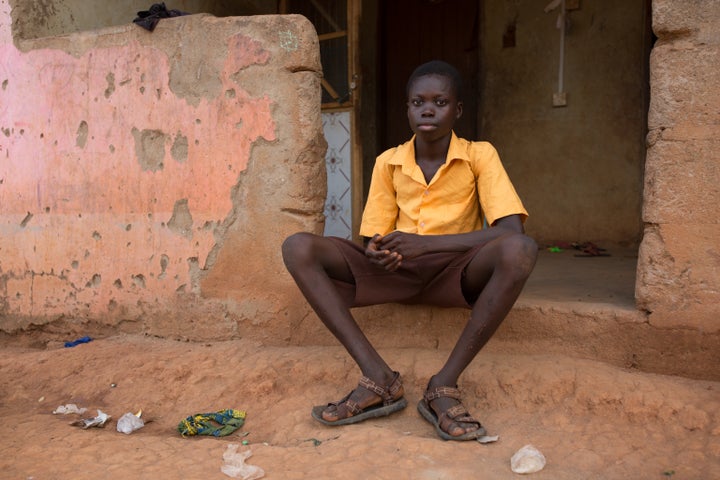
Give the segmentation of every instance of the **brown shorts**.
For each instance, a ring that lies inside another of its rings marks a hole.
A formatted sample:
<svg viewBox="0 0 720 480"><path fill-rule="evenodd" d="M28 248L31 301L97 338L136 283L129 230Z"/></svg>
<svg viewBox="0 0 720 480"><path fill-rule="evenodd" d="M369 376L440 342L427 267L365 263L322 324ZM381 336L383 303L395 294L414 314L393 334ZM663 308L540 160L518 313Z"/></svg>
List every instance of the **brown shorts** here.
<svg viewBox="0 0 720 480"><path fill-rule="evenodd" d="M444 252L427 254L408 260L403 260L401 267L393 273L370 263L364 252L364 248L348 240L336 237L327 237L335 244L344 257L355 279L355 284L334 280L336 287L347 300L350 307L356 307L388 303L423 304L444 307L455 307L472 308L471 301L463 293L461 283L465 267L482 247L481 245L464 252Z"/></svg>

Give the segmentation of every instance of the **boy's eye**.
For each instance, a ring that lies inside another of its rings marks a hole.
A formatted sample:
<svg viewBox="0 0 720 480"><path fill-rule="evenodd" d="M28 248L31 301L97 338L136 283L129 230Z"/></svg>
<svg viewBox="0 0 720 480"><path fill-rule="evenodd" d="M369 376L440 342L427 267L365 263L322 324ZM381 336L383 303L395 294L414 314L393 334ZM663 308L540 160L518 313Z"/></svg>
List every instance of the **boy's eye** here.
<svg viewBox="0 0 720 480"><path fill-rule="evenodd" d="M448 101L445 99L436 99L435 102L436 105L439 106L443 106L447 105Z"/></svg>
<svg viewBox="0 0 720 480"><path fill-rule="evenodd" d="M422 100L418 99L413 99L411 102L413 106L418 106L422 105Z"/></svg>

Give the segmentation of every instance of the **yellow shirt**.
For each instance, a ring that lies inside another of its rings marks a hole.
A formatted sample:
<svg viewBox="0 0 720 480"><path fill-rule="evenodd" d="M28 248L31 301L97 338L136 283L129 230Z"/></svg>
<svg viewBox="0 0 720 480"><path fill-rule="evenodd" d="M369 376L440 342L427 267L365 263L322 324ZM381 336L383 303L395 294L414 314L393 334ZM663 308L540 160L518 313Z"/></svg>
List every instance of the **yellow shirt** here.
<svg viewBox="0 0 720 480"><path fill-rule="evenodd" d="M514 214L519 214L524 222L528 215L509 178L502 165L495 148L489 142L471 142L457 137L453 131L445 163L439 169L428 185L415 159L414 138L400 146L387 150L377 158L373 171L369 193L361 224L360 235L370 237L377 233L384 235L394 230L427 235L465 233L483 228L483 216L491 226L497 219Z"/></svg>

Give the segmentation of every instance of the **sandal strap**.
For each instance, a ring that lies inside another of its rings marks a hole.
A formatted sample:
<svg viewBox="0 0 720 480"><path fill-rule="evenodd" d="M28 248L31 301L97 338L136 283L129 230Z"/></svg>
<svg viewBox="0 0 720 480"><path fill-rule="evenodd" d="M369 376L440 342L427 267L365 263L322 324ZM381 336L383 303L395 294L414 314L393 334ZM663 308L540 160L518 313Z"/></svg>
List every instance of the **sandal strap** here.
<svg viewBox="0 0 720 480"><path fill-rule="evenodd" d="M430 408L430 402L441 397L446 397L455 399L459 403L438 414L439 425L443 423L442 419L447 418L456 423L472 423L477 424L480 429L482 424L470 415L466 408L462 403L460 390L456 387L442 386L426 391L423 396L428 408Z"/></svg>
<svg viewBox="0 0 720 480"><path fill-rule="evenodd" d="M355 415L361 412L362 410L356 402L350 399L350 397L353 392L352 391L341 399L335 402L331 402L326 405L329 407L337 407L343 404L351 414Z"/></svg>
<svg viewBox="0 0 720 480"><path fill-rule="evenodd" d="M344 404L348 410L352 415L356 415L362 412L362 410L356 402L348 399L344 403Z"/></svg>
<svg viewBox="0 0 720 480"><path fill-rule="evenodd" d="M384 397L386 389L378 385L374 381L367 377L363 376L360 380L358 384L359 386L371 391L380 397Z"/></svg>
<svg viewBox="0 0 720 480"><path fill-rule="evenodd" d="M444 418L448 418L451 422L460 423L472 423L477 424L479 428L482 427L481 422L472 417L461 404L459 404L441 413L438 418L439 423L442 424Z"/></svg>
<svg viewBox="0 0 720 480"><path fill-rule="evenodd" d="M386 387L382 387L368 377L364 376L361 378L358 385L376 394L383 400L383 405L387 405L398 399L398 393L402 391L402 385L399 372L395 371L392 382Z"/></svg>
<svg viewBox="0 0 720 480"><path fill-rule="evenodd" d="M432 401L439 398L443 397L447 397L452 398L459 401L461 400L461 394L458 388L454 387L445 386L441 386L435 388L431 390L427 390L424 394L424 399L428 404Z"/></svg>
<svg viewBox="0 0 720 480"><path fill-rule="evenodd" d="M451 407L442 413L446 416L455 421L459 421L459 417L467 418L471 418L466 408L462 404L458 404L452 407Z"/></svg>

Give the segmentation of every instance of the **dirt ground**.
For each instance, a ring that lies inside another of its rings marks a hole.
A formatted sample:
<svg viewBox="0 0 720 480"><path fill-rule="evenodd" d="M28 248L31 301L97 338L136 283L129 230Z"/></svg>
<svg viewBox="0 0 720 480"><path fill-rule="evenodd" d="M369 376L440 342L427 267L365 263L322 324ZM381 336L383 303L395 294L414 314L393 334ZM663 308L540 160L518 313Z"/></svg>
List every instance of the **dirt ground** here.
<svg viewBox="0 0 720 480"><path fill-rule="evenodd" d="M460 380L469 410L483 421L490 435L500 435L496 444L441 441L414 409L429 375L442 363L447 351L410 349L381 352L403 375L409 407L393 416L344 427L325 427L310 418L311 406L341 397L357 382L360 373L340 347L264 347L244 341L192 343L137 336L116 336L68 348L58 341L42 349L20 347L6 341L0 351L0 410L3 432L0 442L0 477L11 479L222 479L223 453L232 442L253 452L247 463L263 468L267 479L505 479L522 477L509 469L512 454L528 443L543 452L548 462L543 470L528 476L537 479L720 479L720 383L632 372L596 362L553 356L480 354ZM187 415L237 408L248 412L245 425L229 437L181 437L176 426ZM150 423L130 435L117 432L115 421L125 413L140 410ZM83 429L69 425L73 420L95 416L97 408L113 417L105 428ZM90 409L85 415L53 415L55 408L70 403Z"/></svg>

